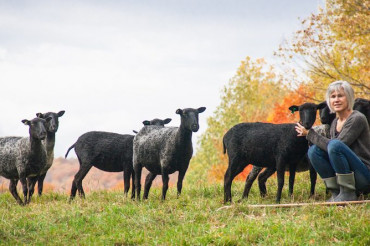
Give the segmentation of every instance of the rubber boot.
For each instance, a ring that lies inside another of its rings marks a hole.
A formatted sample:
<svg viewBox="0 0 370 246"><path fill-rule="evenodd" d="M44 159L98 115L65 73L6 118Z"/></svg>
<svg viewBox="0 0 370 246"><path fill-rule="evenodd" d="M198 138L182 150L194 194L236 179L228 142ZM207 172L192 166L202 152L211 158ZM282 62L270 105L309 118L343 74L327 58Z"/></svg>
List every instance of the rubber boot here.
<svg viewBox="0 0 370 246"><path fill-rule="evenodd" d="M339 190L340 188L337 182L337 177L335 176L333 177L325 178L323 179L326 187L331 193L333 195L326 201L329 202L333 202L335 197L339 194Z"/></svg>
<svg viewBox="0 0 370 246"><path fill-rule="evenodd" d="M354 172L347 174L336 174L337 176L337 181L340 188L340 192L338 196L334 199L335 202L346 201L354 201L358 200L356 193L355 183Z"/></svg>

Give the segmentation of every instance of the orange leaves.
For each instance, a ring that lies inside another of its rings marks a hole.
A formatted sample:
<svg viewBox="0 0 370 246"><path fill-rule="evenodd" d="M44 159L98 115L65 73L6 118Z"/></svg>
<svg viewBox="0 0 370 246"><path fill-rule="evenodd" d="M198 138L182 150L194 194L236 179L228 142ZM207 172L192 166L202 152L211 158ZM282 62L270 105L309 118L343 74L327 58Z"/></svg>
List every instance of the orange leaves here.
<svg viewBox="0 0 370 246"><path fill-rule="evenodd" d="M288 108L293 105L297 105L298 106L306 102L307 102L307 98L312 98L313 94L308 87L304 85L300 85L298 89L292 91L283 98L280 103L276 103L272 110L271 111L267 119L267 122L274 123L287 123L298 122L299 118L299 114L298 113L292 114L289 110Z"/></svg>

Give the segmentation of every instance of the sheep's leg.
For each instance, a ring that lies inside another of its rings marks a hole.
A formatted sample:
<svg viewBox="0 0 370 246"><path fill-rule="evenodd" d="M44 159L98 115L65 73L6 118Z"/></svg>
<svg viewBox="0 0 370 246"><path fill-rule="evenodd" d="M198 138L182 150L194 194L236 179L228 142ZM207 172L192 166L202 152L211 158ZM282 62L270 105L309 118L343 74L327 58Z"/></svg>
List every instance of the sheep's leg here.
<svg viewBox="0 0 370 246"><path fill-rule="evenodd" d="M141 183L141 177L142 169L142 165L140 164L135 164L134 166L135 180L136 198L138 200L140 200Z"/></svg>
<svg viewBox="0 0 370 246"><path fill-rule="evenodd" d="M9 185L9 190L12 195L16 200L19 205L24 205L23 201L21 199L18 194L16 187L18 182L19 181L15 179L11 179Z"/></svg>
<svg viewBox="0 0 370 246"><path fill-rule="evenodd" d="M250 191L252 185L256 178L263 168L261 167L253 166L252 170L251 171L248 175L246 179L244 191L242 197L242 199L248 198L248 195Z"/></svg>
<svg viewBox="0 0 370 246"><path fill-rule="evenodd" d="M84 166L80 171L78 179L76 181L77 188L79 195L81 198L85 198L85 194L83 189L82 182L85 177L91 168L92 166L88 165L90 166ZM76 180L76 177L75 178Z"/></svg>
<svg viewBox="0 0 370 246"><path fill-rule="evenodd" d="M38 195L41 196L43 191L43 186L44 180L46 176L46 173L38 177L37 184L38 182Z"/></svg>
<svg viewBox="0 0 370 246"><path fill-rule="evenodd" d="M70 200L73 200L76 195L76 192L78 189L79 195L81 198L85 198L85 194L82 185L82 181L91 168L92 167L91 165L87 166L85 166L81 165L79 170L76 174L72 183L71 193L70 198Z"/></svg>
<svg viewBox="0 0 370 246"><path fill-rule="evenodd" d="M182 189L183 180L185 175L185 172L183 171L179 171L177 186L177 197L179 197L181 193Z"/></svg>
<svg viewBox="0 0 370 246"><path fill-rule="evenodd" d="M315 169L314 169L311 165L309 169L310 173L310 178L311 186L310 193L310 197L314 196L315 192L315 188L317 179L317 173Z"/></svg>
<svg viewBox="0 0 370 246"><path fill-rule="evenodd" d="M37 181L38 176L37 178L37 176L35 177L28 178L27 182L28 188L28 198L27 203L30 203L31 199L32 196L34 192L34 188Z"/></svg>
<svg viewBox="0 0 370 246"><path fill-rule="evenodd" d="M238 159L236 158L231 161L229 161L229 164L228 168L225 173L224 178L224 203L230 202L232 201L231 188L232 182L235 177L241 172L242 172L246 165L245 166L241 164L242 162Z"/></svg>
<svg viewBox="0 0 370 246"><path fill-rule="evenodd" d="M276 169L277 168L272 167L268 167L259 175L258 179L258 183L261 197L265 197L267 193L266 185L267 179L273 175L275 173Z"/></svg>
<svg viewBox="0 0 370 246"><path fill-rule="evenodd" d="M153 181L157 175L150 172L146 177L145 182L144 190L143 199L147 199L148 197L149 191L151 187Z"/></svg>
<svg viewBox="0 0 370 246"><path fill-rule="evenodd" d="M280 168L277 169L278 188L277 192L276 201L278 203L280 203L282 192L282 191L284 184L285 167L286 166L279 164L276 165Z"/></svg>
<svg viewBox="0 0 370 246"><path fill-rule="evenodd" d="M162 200L165 200L167 189L168 191L169 175L166 173L162 172L162 180L163 184L162 191Z"/></svg>
<svg viewBox="0 0 370 246"><path fill-rule="evenodd" d="M296 170L296 166L295 164L291 164L289 167L289 196L292 196L293 195L294 185Z"/></svg>
<svg viewBox="0 0 370 246"><path fill-rule="evenodd" d="M132 169L131 176L132 174L132 190L131 199L135 199L135 173Z"/></svg>
<svg viewBox="0 0 370 246"><path fill-rule="evenodd" d="M131 172L133 171L129 170L124 170L123 172L124 188L124 194L127 198L127 196L130 186L130 182Z"/></svg>
<svg viewBox="0 0 370 246"><path fill-rule="evenodd" d="M23 194L24 198L24 204L25 206L28 202L28 193L27 180L25 176L23 174L20 179L20 181L22 185Z"/></svg>

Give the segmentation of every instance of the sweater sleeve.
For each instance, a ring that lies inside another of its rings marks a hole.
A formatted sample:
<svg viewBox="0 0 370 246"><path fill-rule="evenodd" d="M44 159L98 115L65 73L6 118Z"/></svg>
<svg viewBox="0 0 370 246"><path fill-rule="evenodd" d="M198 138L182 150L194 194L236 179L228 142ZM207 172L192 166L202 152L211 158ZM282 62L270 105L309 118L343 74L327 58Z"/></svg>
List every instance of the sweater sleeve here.
<svg viewBox="0 0 370 246"><path fill-rule="evenodd" d="M308 132L307 136L306 137L307 140L315 145L316 145L320 148L326 151L327 151L327 146L330 140L331 139L326 138L326 137L319 134L314 130L311 128Z"/></svg>

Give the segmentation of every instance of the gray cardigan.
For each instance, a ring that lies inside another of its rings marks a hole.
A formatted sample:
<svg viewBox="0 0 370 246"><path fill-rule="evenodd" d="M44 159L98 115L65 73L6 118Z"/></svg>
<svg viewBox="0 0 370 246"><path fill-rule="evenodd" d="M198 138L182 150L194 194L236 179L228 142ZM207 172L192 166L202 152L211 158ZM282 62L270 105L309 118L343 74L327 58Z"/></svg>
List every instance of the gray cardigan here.
<svg viewBox="0 0 370 246"><path fill-rule="evenodd" d="M365 116L361 113L355 110L351 114L347 119L342 128L342 129L337 137L335 137L335 131L337 123L338 117L333 121L330 128L330 133L331 139L337 139L341 141L347 145L360 159L368 168L370 171L370 132L369 125ZM309 141L326 151L327 151L327 146L330 140L330 139L320 135L312 129L310 129L306 137L308 141Z"/></svg>

